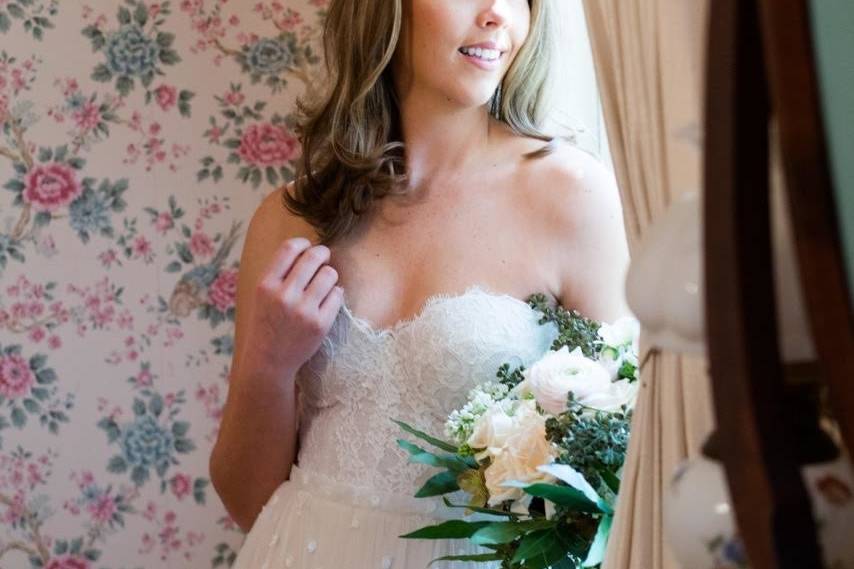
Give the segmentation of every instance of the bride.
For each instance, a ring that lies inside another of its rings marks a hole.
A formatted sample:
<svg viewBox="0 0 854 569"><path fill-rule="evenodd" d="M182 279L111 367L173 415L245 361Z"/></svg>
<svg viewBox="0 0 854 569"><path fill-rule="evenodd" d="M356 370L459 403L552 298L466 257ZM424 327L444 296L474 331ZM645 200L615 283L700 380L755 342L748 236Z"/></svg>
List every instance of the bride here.
<svg viewBox="0 0 854 569"><path fill-rule="evenodd" d="M394 441L402 435L392 418L440 435L448 413L463 403L469 388L493 376L500 364L511 359L527 365L543 354L554 339L556 328L538 324L538 314L523 301L536 291L596 319L611 321L629 313L622 291L628 256L619 196L613 176L593 157L540 132L551 52L550 0L330 0L324 39L329 80L324 97L302 103L303 158L296 182L269 195L253 215L241 257L234 352L227 403L210 464L212 483L232 517L248 534L234 565L236 569L424 568L435 557L483 552L464 540L429 542L398 537L425 525L461 515L432 499L414 499L413 494L432 473L427 466L411 464Z"/></svg>

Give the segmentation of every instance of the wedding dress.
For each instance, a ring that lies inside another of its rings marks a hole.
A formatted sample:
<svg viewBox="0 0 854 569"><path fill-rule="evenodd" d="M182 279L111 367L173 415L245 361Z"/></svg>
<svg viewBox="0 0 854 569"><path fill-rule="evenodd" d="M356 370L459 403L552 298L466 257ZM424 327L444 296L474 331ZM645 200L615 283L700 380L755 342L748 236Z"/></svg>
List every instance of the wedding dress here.
<svg viewBox="0 0 854 569"><path fill-rule="evenodd" d="M300 452L289 479L281 484L266 503L245 540L232 569L424 569L436 557L490 552L465 540L418 540L398 538L403 534L450 519L462 519L464 510L445 507L440 497L413 498L420 486L439 469L408 462L408 454L395 443L400 437L426 446L404 432L391 419L401 420L429 434L444 438L444 423L451 411L464 405L470 388L494 378L502 363L529 366L547 351L558 334L555 323L538 324L540 313L516 297L495 293L475 284L461 294L432 296L417 316L381 330L352 314L345 302L321 348L296 374L300 392ZM500 563L441 562L431 567L496 568ZM464 504L465 493L455 492L453 503ZM478 513L465 519L487 519Z"/></svg>

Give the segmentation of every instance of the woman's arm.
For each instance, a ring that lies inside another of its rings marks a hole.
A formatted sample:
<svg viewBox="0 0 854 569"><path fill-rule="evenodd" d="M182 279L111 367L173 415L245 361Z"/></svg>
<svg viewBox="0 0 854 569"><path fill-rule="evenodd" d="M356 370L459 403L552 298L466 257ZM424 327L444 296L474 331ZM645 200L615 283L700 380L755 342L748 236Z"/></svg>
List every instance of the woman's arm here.
<svg viewBox="0 0 854 569"><path fill-rule="evenodd" d="M249 318L264 274L277 255L281 255L281 245L289 239L307 234L302 220L294 219L281 204L281 191L275 191L265 199L253 215L246 237L241 257L236 300L234 353L229 378L229 389L217 440L210 457L209 465L212 484L232 518L246 531L250 529L262 508L277 487L288 478L297 451L297 407L298 389L295 383L296 370L266 372L245 360Z"/></svg>

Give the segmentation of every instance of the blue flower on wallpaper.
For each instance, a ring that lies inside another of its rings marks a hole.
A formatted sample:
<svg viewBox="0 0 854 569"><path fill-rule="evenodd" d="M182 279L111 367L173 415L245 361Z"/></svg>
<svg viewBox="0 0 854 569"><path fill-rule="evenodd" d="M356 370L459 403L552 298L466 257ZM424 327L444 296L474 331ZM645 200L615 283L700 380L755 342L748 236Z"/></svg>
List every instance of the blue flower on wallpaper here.
<svg viewBox="0 0 854 569"><path fill-rule="evenodd" d="M132 23L121 27L118 31L108 35L106 40L105 53L107 57L107 64L110 70L117 75L142 76L148 73L153 73L159 58L160 48L156 41L146 36L140 26Z"/></svg>
<svg viewBox="0 0 854 569"><path fill-rule="evenodd" d="M124 459L130 467L156 468L161 475L167 469L174 450L174 442L175 438L171 432L158 425L155 419L149 415L142 415L124 431L121 443Z"/></svg>
<svg viewBox="0 0 854 569"><path fill-rule="evenodd" d="M134 0L125 0L126 6L119 7L117 16L120 26L117 30L105 33L98 25L90 25L82 30L82 34L90 39L93 51L103 53L107 63L98 64L92 74L92 80L106 83L116 77L116 88L122 96L127 96L134 87L134 78L138 78L146 89L150 86L155 76L163 74L160 65L174 65L182 60L172 46L175 38L174 34L157 30L170 13L168 2L162 4L159 10L159 18L151 22L149 14L149 8L145 3ZM145 29L150 22L150 30ZM148 100L152 93L147 92Z"/></svg>
<svg viewBox="0 0 854 569"><path fill-rule="evenodd" d="M190 426L187 422L174 420L185 400L182 392L176 397L171 395L168 403L160 394L144 389L143 394L148 398L148 402L138 398L134 400L133 409L135 417L133 421L120 425L112 416L103 418L97 425L107 433L109 443L118 443L122 452L112 457L108 464L108 471L118 474L130 471L131 479L136 486L143 486L149 479L153 468L159 478L164 478L170 466L180 464L176 455L188 453L196 449L195 443L186 436Z"/></svg>
<svg viewBox="0 0 854 569"><path fill-rule="evenodd" d="M230 50L225 53L234 56L241 66L242 71L249 74L252 84L262 82L276 93L287 86L287 76L291 75L301 80L306 86L313 82L310 71L312 66L320 63L321 59L314 51L312 43L300 40L294 32L286 31L273 38L262 38L250 44L245 45L239 50Z"/></svg>
<svg viewBox="0 0 854 569"><path fill-rule="evenodd" d="M92 189L87 187L79 198L70 205L69 210L71 227L85 240L82 236L97 233L112 235L112 226L109 214L109 208L104 197L98 195Z"/></svg>
<svg viewBox="0 0 854 569"><path fill-rule="evenodd" d="M293 53L289 46L287 46L280 40L268 38L262 38L247 48L246 62L249 68L252 73L268 74L276 74L281 72L289 67L293 59Z"/></svg>

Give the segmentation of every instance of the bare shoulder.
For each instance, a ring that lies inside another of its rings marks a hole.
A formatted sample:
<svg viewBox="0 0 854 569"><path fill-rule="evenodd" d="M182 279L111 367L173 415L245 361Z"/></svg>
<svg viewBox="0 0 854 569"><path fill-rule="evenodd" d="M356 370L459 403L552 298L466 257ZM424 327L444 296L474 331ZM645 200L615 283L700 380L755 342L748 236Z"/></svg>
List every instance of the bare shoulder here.
<svg viewBox="0 0 854 569"><path fill-rule="evenodd" d="M540 208L553 212L556 221L562 224L567 221L580 222L584 216L591 215L598 218L615 216L622 213L619 191L614 175L598 158L568 143L557 143L553 152L543 157L530 159L528 181L526 190Z"/></svg>
<svg viewBox="0 0 854 569"><path fill-rule="evenodd" d="M270 243L274 237L279 236L285 239L293 237L304 237L309 239L313 242L316 241L316 231L306 220L295 215L284 206L283 194L287 192L293 196L293 183L276 189L266 196L258 206L253 214L250 224L249 234L254 233L253 237L264 237L263 242Z"/></svg>
<svg viewBox="0 0 854 569"><path fill-rule="evenodd" d="M529 209L541 222L543 248L556 272L560 290L559 298L564 306L570 306L595 319L610 321L629 314L624 295L624 280L629 258L621 198L615 176L601 160L585 151L566 143L558 143L551 154L531 160L524 190Z"/></svg>

